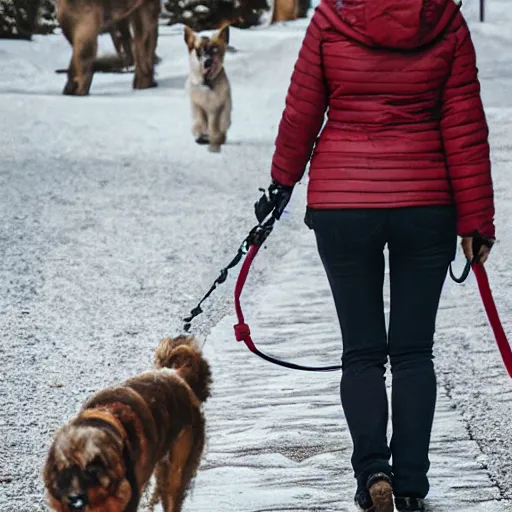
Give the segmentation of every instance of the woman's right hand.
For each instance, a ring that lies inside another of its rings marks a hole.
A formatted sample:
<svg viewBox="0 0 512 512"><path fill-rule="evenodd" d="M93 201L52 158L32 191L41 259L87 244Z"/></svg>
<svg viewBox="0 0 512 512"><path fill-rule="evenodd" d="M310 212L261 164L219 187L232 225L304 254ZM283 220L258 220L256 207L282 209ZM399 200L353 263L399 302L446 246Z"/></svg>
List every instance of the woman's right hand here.
<svg viewBox="0 0 512 512"><path fill-rule="evenodd" d="M462 238L461 245L466 258L473 263L479 262L484 264L487 260L495 240L480 236L477 232L472 236Z"/></svg>

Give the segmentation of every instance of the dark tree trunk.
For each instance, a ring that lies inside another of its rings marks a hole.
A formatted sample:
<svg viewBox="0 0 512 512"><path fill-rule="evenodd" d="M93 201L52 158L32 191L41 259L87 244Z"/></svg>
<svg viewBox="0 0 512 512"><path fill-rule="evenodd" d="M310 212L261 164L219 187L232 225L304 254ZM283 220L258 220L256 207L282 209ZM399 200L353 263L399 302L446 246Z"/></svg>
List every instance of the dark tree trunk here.
<svg viewBox="0 0 512 512"><path fill-rule="evenodd" d="M311 0L299 0L299 4L298 17L301 18L306 18L308 14L308 12L311 7Z"/></svg>

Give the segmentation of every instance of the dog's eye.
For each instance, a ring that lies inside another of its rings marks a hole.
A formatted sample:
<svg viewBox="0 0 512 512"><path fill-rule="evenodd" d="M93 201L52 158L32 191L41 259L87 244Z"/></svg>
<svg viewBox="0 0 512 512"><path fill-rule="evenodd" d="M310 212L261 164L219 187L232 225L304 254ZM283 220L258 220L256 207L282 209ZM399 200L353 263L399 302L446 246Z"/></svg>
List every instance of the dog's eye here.
<svg viewBox="0 0 512 512"><path fill-rule="evenodd" d="M86 466L85 471L85 472L89 478L96 479L96 480L102 477L105 473L105 469L103 465L100 461L94 461L92 462Z"/></svg>
<svg viewBox="0 0 512 512"><path fill-rule="evenodd" d="M89 465L88 467L87 465L86 471L87 473L97 475L103 472L103 468L99 465Z"/></svg>
<svg viewBox="0 0 512 512"><path fill-rule="evenodd" d="M71 472L72 471L66 470L62 472L57 472L56 484L56 488L60 490L67 489L70 485L71 484L72 476Z"/></svg>

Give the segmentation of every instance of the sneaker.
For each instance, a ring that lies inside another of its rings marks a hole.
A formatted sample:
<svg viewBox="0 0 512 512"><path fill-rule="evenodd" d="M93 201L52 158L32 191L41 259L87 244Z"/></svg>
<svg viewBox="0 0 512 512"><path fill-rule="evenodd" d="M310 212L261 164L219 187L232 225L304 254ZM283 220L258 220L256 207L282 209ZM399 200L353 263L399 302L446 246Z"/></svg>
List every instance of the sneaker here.
<svg viewBox="0 0 512 512"><path fill-rule="evenodd" d="M355 503L358 508L364 512L393 512L393 495L390 477L384 473L376 473L369 477L365 487L359 487L355 496Z"/></svg>
<svg viewBox="0 0 512 512"><path fill-rule="evenodd" d="M425 504L423 499L419 498L396 497L395 500L396 509L400 512L425 512Z"/></svg>

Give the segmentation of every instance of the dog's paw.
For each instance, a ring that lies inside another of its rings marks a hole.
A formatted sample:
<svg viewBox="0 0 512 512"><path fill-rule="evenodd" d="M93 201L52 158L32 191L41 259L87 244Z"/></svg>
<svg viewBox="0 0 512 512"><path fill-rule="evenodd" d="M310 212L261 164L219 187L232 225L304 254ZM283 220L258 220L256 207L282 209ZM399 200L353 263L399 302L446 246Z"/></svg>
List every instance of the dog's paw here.
<svg viewBox="0 0 512 512"><path fill-rule="evenodd" d="M208 135L204 134L200 134L195 140L196 143L202 145L209 144L209 139Z"/></svg>
<svg viewBox="0 0 512 512"><path fill-rule="evenodd" d="M78 85L76 81L72 79L69 79L66 84L63 90L63 95L77 95Z"/></svg>
<svg viewBox="0 0 512 512"><path fill-rule="evenodd" d="M213 153L220 153L221 151L221 145L219 144L210 144L208 150Z"/></svg>

